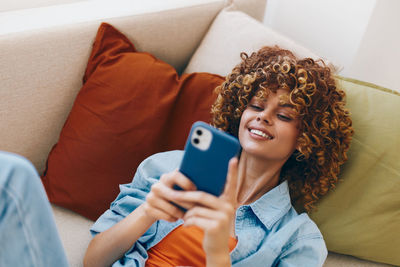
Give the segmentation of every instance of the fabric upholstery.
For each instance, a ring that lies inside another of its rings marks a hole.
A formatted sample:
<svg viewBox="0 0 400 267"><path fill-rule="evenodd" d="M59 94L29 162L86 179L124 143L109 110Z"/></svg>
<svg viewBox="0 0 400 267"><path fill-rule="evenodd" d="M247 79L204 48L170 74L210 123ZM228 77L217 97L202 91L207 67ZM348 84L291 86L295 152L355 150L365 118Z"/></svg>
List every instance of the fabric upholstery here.
<svg viewBox="0 0 400 267"><path fill-rule="evenodd" d="M77 97L61 132L59 140L50 153L43 178L43 182L51 202L77 212L91 219L96 219L109 205L119 192L118 184L130 182L140 162L152 154L163 151L183 148L192 123L198 120L210 121L210 108L215 98L214 89L224 80L221 76L205 73L186 74L180 77L172 66L146 52L138 52L128 38L109 24L102 23L98 31L84 77L84 84Z"/></svg>
<svg viewBox="0 0 400 267"><path fill-rule="evenodd" d="M214 73L225 76L231 72L232 68L240 62L240 53L245 52L250 55L253 52L258 50L263 46L267 46L278 45L283 48L289 49L295 53L298 57L310 57L318 59L317 55L286 37L274 31L270 28L242 12L236 10L235 5L221 11L212 24L209 30L191 59L184 72L190 73L202 71Z"/></svg>
<svg viewBox="0 0 400 267"><path fill-rule="evenodd" d="M400 156L399 152L400 148L400 94L396 92L371 84L352 79L338 77L338 83L347 93L347 107L351 113L355 132L348 155L349 160L343 166L336 189L323 198L317 207L317 211L311 214L312 219L318 224L326 242L329 250L370 260L396 265L400 265L400 255L398 251L400 244Z"/></svg>

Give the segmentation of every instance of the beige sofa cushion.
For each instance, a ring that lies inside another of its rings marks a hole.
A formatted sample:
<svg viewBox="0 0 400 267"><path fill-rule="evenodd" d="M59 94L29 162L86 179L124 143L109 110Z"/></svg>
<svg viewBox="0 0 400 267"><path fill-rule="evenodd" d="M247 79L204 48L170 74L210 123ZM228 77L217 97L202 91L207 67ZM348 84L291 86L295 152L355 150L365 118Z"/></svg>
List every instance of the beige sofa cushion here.
<svg viewBox="0 0 400 267"><path fill-rule="evenodd" d="M266 7L267 1L259 0L227 0L227 6L231 6L233 4L235 5L235 9L239 10L245 13L255 19L261 22L265 19L264 18Z"/></svg>
<svg viewBox="0 0 400 267"><path fill-rule="evenodd" d="M63 208L52 204L52 207L55 217L56 224L66 253L67 258L71 267L83 265L83 259L88 245L92 237L90 233L90 228L94 222L69 210Z"/></svg>
<svg viewBox="0 0 400 267"><path fill-rule="evenodd" d="M250 54L264 46L278 45L294 52L298 57L311 57L316 59L321 58L306 48L296 43L290 39L276 32L240 11L238 11L234 5L220 12L215 20L193 56L184 72L188 73L195 72L209 72L225 76L230 73L233 67L240 62L240 53L243 52Z"/></svg>
<svg viewBox="0 0 400 267"><path fill-rule="evenodd" d="M358 258L351 256L329 252L326 260L323 266L326 267L387 267L392 266L387 264L372 262L373 261L362 260Z"/></svg>

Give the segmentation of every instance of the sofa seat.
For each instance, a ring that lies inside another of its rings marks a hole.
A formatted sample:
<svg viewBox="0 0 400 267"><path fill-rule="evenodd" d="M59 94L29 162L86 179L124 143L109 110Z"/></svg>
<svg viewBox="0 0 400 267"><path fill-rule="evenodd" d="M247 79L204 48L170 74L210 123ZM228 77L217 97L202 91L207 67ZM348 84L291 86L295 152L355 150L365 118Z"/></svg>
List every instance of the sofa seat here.
<svg viewBox="0 0 400 267"><path fill-rule="evenodd" d="M94 222L67 209L54 205L52 205L53 210L57 227L71 267L78 267L83 266L82 260L83 260L86 249L91 239L90 228ZM390 265L359 259L355 257L331 252L329 252L327 259L323 267L387 267L392 265Z"/></svg>

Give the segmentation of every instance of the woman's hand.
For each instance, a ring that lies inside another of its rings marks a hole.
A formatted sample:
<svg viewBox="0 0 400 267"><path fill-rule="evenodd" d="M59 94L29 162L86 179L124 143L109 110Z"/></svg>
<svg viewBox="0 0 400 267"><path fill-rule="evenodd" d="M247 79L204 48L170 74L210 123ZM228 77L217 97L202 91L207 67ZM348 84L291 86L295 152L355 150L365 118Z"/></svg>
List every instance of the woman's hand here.
<svg viewBox="0 0 400 267"><path fill-rule="evenodd" d="M184 216L184 211L172 203L173 197L176 193L177 190L173 189L173 185L177 185L184 190L191 191L196 190L196 186L185 176L181 173L176 170L170 173L164 174L160 177L160 181L151 186L151 190L146 197L146 201L144 204L144 210L147 215L151 217L155 220L160 220L160 219L172 222L176 221ZM181 206L189 207L193 206L183 201L174 201L174 203Z"/></svg>
<svg viewBox="0 0 400 267"><path fill-rule="evenodd" d="M84 266L110 266L116 261L121 258L148 229L157 220L162 219L170 221L174 221L183 216L183 212L171 203L171 197L176 190L172 190L174 183L186 190L196 190L195 186L191 181L178 171L175 171L161 176L160 181L153 185L144 203L137 208L126 217L108 229L95 236L91 241L88 247L84 260ZM178 203L179 204L189 206L186 202Z"/></svg>
<svg viewBox="0 0 400 267"><path fill-rule="evenodd" d="M203 249L205 250L207 258L207 266L225 266L230 264L229 249L229 241L230 235L234 233L234 219L237 206L236 193L238 169L238 160L234 158L230 160L228 169L227 180L223 194L219 197L200 191L182 191L176 192L172 200L176 202L186 203L182 205L189 209L183 217L186 226L197 226L204 230L205 235L203 242ZM190 203L192 208L184 205Z"/></svg>

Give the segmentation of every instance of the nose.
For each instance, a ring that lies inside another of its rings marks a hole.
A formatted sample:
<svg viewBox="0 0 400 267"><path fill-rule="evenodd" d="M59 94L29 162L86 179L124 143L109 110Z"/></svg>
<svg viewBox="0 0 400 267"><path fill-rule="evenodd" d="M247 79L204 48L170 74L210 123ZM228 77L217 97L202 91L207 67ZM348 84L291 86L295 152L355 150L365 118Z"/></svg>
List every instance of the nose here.
<svg viewBox="0 0 400 267"><path fill-rule="evenodd" d="M270 125L272 124L271 113L268 109L263 110L262 112L258 113L258 115L256 119L259 123L261 121L267 123L265 124Z"/></svg>

